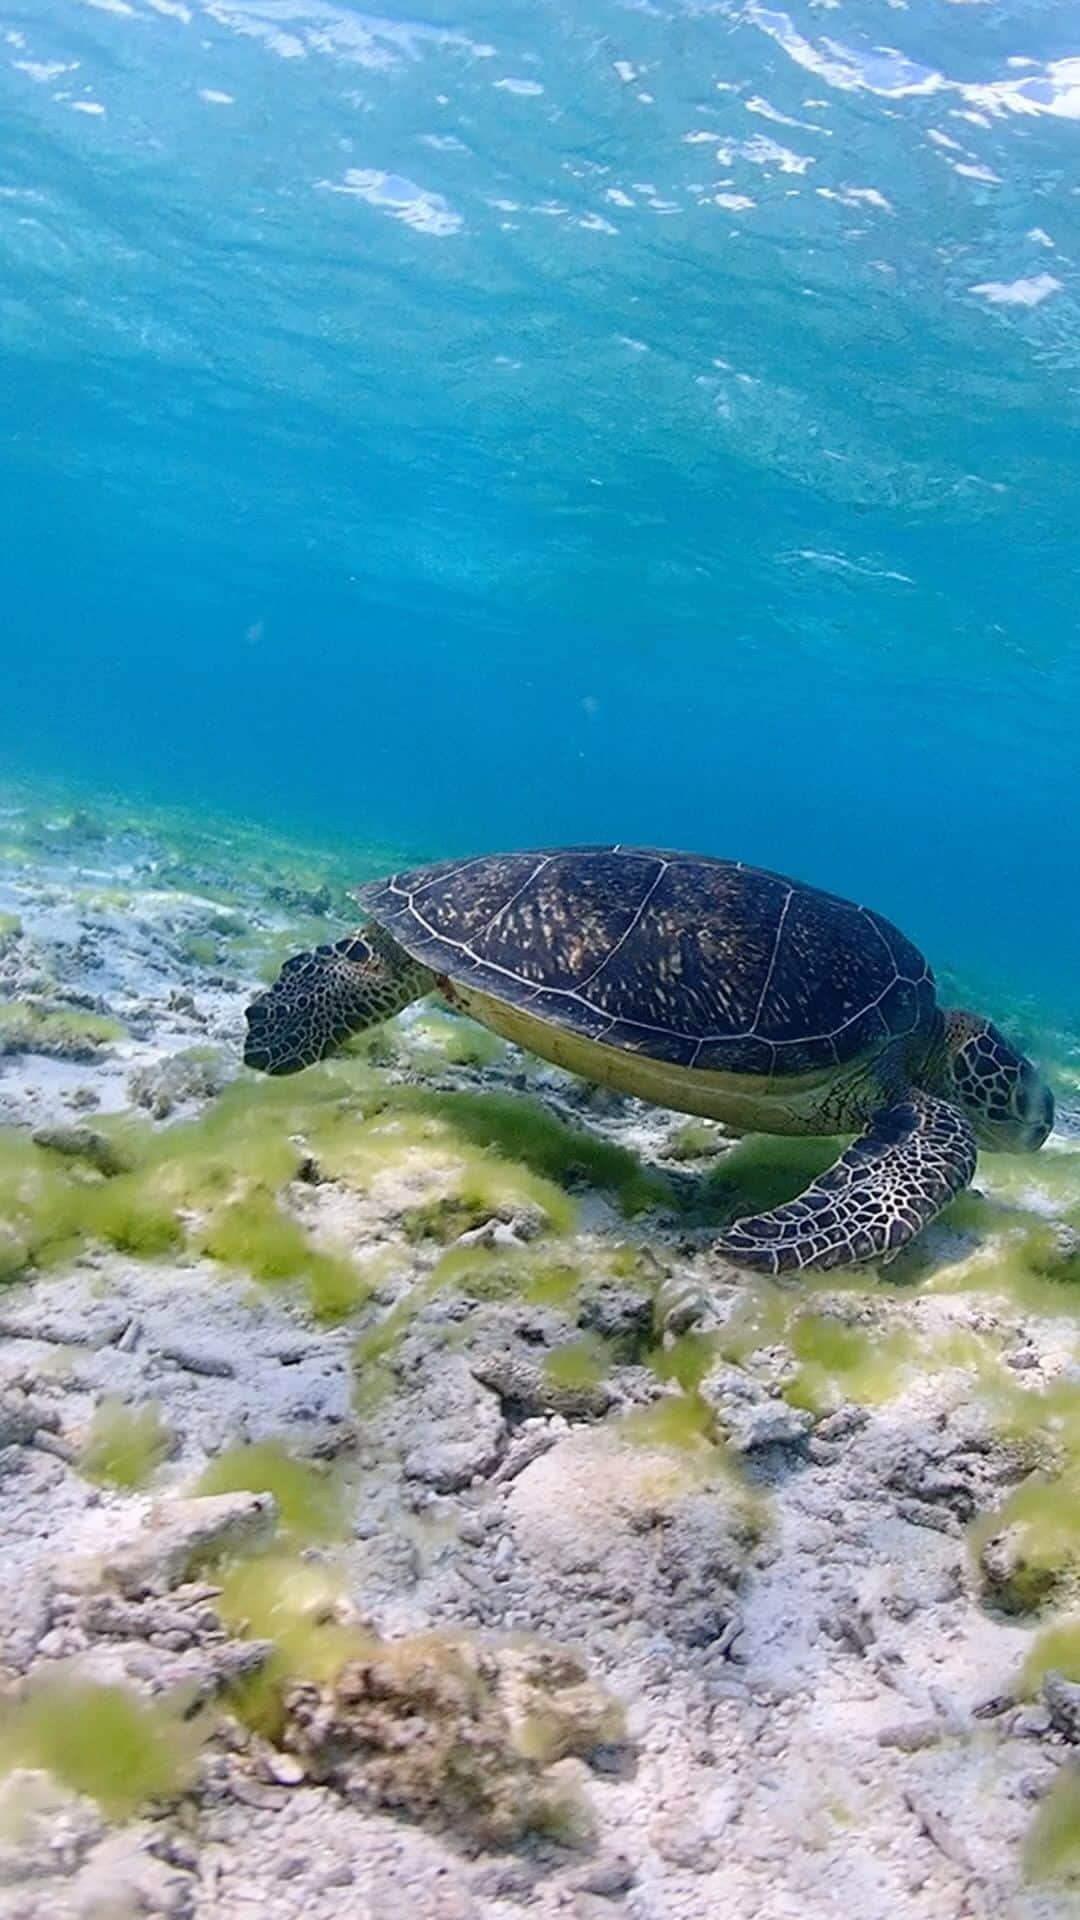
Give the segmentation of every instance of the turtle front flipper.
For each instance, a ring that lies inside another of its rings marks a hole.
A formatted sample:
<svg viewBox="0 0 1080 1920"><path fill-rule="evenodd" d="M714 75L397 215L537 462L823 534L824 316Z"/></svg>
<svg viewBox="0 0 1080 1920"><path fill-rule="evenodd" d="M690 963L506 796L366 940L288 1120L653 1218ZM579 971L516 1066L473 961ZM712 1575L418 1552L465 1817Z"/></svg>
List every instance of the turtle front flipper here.
<svg viewBox="0 0 1080 1920"><path fill-rule="evenodd" d="M288 959L274 985L246 1008L247 1034L244 1055L246 1065L273 1075L291 1074L315 1063L340 1048L352 1034L385 1021L433 988L433 976L379 929L371 928Z"/></svg>
<svg viewBox="0 0 1080 1920"><path fill-rule="evenodd" d="M948 1102L915 1090L895 1104L876 1113L868 1129L797 1198L766 1213L735 1221L720 1241L720 1251L740 1266L770 1273L828 1269L876 1260L887 1262L909 1243L973 1177L976 1161L976 1137L966 1117Z"/></svg>

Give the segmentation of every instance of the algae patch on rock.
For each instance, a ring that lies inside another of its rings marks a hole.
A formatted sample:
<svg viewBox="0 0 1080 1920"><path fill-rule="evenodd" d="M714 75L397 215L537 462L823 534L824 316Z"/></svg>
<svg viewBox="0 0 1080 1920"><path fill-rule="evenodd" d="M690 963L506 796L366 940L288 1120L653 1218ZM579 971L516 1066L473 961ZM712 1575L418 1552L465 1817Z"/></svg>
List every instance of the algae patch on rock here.
<svg viewBox="0 0 1080 1920"><path fill-rule="evenodd" d="M443 1072L449 1066L472 1068L489 1067L506 1056L506 1043L486 1029L469 1020L430 1007L398 1035L404 1042L405 1058L410 1069L420 1075Z"/></svg>
<svg viewBox="0 0 1080 1920"><path fill-rule="evenodd" d="M535 1101L522 1096L492 1092L446 1092L428 1095L423 1089L397 1088L396 1097L405 1106L440 1117L464 1140L561 1187L593 1187L610 1192L624 1211L632 1215L655 1205L672 1205L672 1190L663 1177L647 1169L631 1151L583 1130L572 1127Z"/></svg>
<svg viewBox="0 0 1080 1920"><path fill-rule="evenodd" d="M264 1283L295 1282L303 1285L315 1318L331 1321L344 1318L362 1304L370 1290L363 1274L345 1255L335 1256L316 1247L303 1227L285 1213L271 1192L254 1185L240 1197L230 1200L213 1214L200 1236L200 1250L219 1262Z"/></svg>
<svg viewBox="0 0 1080 1920"><path fill-rule="evenodd" d="M1061 1770L1050 1792L1039 1808L1026 1836L1023 1855L1025 1873L1030 1880L1037 1882L1065 1879L1073 1881L1080 1877L1080 1770L1073 1764L1066 1764Z"/></svg>
<svg viewBox="0 0 1080 1920"><path fill-rule="evenodd" d="M346 1492L341 1476L314 1463L298 1459L283 1446L268 1441L229 1448L206 1465L193 1491L196 1496L243 1492L272 1494L276 1506L281 1531L299 1543L329 1541L341 1535L346 1525Z"/></svg>
<svg viewBox="0 0 1080 1920"><path fill-rule="evenodd" d="M1072 1379L1062 1379L1042 1388L1021 1388L1014 1383L991 1382L988 1396L1002 1437L1034 1471L992 1512L979 1516L969 1536L988 1602L1006 1612L1020 1614L1035 1611L1051 1601L1080 1594L1080 1389Z"/></svg>
<svg viewBox="0 0 1080 1920"><path fill-rule="evenodd" d="M1075 1590L1080 1582L1080 1516L1077 1505L1080 1483L1075 1472L1054 1483L1034 1478L1015 1490L995 1513L981 1516L971 1533L987 1601L1010 1615L1036 1611L1049 1601Z"/></svg>
<svg viewBox="0 0 1080 1920"><path fill-rule="evenodd" d="M0 1770L27 1767L44 1769L71 1790L92 1797L110 1818L124 1819L150 1803L175 1798L189 1780L200 1741L178 1710L143 1700L127 1687L101 1684L67 1675L34 1685L0 1709Z"/></svg>
<svg viewBox="0 0 1080 1920"><path fill-rule="evenodd" d="M593 1683L576 1657L557 1648L486 1646L461 1636L432 1634L379 1645L368 1656L348 1662L328 1685L299 1684L286 1694L283 1744L300 1759L308 1775L363 1803L401 1810L414 1818L447 1823L488 1845L506 1845L537 1831L568 1840L585 1837L591 1822L577 1783L558 1776L552 1765L575 1755L582 1758L622 1737L622 1716L615 1702Z"/></svg>
<svg viewBox="0 0 1080 1920"><path fill-rule="evenodd" d="M68 1008L43 1007L28 1001L12 1001L0 1007L0 1055L26 1053L73 1061L93 1061L108 1046L123 1037L124 1029L117 1020Z"/></svg>
<svg viewBox="0 0 1080 1920"><path fill-rule="evenodd" d="M80 1469L87 1478L120 1487L135 1489L142 1487L168 1456L176 1442L157 1405L128 1406L118 1399L110 1397L103 1400L95 1410L79 1460Z"/></svg>
<svg viewBox="0 0 1080 1920"><path fill-rule="evenodd" d="M260 1671L233 1688L233 1707L244 1723L274 1739L279 1738L284 1724L283 1698L287 1686L300 1680L328 1685L346 1662L367 1652L373 1640L355 1621L341 1577L327 1566L273 1549L254 1558L234 1560L219 1571L216 1610L228 1630L240 1636L269 1643L274 1649Z"/></svg>
<svg viewBox="0 0 1080 1920"><path fill-rule="evenodd" d="M1038 1635L1025 1660L1022 1683L1024 1691L1029 1697L1037 1691L1047 1673L1056 1672L1072 1683L1080 1683L1080 1616L1055 1622Z"/></svg>

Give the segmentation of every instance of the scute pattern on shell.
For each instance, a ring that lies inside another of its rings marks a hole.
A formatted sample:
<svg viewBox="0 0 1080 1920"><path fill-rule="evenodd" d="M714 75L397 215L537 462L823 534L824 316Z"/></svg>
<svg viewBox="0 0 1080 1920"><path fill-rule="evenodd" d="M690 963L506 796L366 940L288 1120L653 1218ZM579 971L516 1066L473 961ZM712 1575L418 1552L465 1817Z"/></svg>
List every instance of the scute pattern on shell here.
<svg viewBox="0 0 1080 1920"><path fill-rule="evenodd" d="M675 1064L723 1072L787 1075L852 1060L888 1039L922 1032L933 1016L934 979L922 955L895 927L867 909L778 875L732 861L655 849L599 846L487 856L400 873L357 890L358 901L413 957L435 972L595 1040Z"/></svg>

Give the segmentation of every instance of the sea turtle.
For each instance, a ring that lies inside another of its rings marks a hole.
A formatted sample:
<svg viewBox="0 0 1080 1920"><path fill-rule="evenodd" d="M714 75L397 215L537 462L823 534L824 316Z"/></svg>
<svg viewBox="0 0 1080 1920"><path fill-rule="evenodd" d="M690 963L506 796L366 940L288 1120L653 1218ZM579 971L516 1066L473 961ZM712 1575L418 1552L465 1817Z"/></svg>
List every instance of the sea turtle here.
<svg viewBox="0 0 1080 1920"><path fill-rule="evenodd" d="M859 1136L798 1198L728 1227L719 1248L738 1265L771 1273L891 1259L974 1177L977 1147L1037 1150L1053 1126L1053 1096L1037 1071L979 1014L939 1008L931 968L892 924L865 907L738 861L616 844L524 852L442 862L366 884L354 895L371 920L346 938L288 960L275 984L248 1007L245 1061L276 1075L304 1068L431 990L508 1040L585 1078L678 1111L712 1117L741 1132Z"/></svg>

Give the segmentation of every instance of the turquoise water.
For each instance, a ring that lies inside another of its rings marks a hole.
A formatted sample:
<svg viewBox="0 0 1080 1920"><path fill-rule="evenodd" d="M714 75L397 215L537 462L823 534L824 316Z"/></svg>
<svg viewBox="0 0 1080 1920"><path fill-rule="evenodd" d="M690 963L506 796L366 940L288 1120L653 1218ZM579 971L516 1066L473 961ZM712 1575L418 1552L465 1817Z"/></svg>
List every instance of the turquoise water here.
<svg viewBox="0 0 1080 1920"><path fill-rule="evenodd" d="M8 765L424 854L603 837L691 846L755 859L863 898L900 921L934 958L1075 1013L1080 929L1077 809L1080 346L1080 21L1059 4L652 4L435 3L421 16L300 0L2 0L0 7L0 405L5 573L0 751Z"/></svg>

